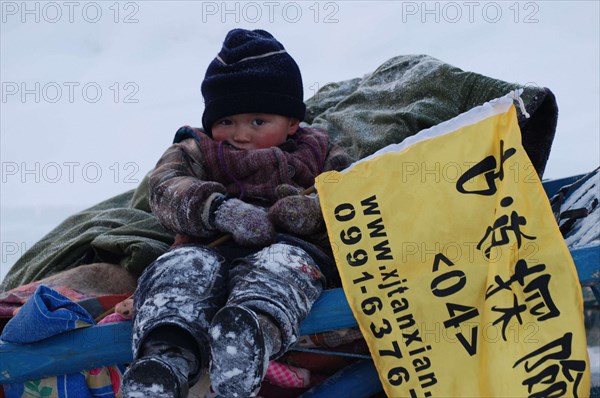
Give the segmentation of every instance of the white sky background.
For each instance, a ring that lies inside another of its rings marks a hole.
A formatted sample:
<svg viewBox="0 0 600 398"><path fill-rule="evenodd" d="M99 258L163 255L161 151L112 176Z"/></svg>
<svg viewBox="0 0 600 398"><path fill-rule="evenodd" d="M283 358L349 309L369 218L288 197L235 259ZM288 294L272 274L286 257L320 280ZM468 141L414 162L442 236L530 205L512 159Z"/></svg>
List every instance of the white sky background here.
<svg viewBox="0 0 600 398"><path fill-rule="evenodd" d="M600 164L599 87L599 1L462 2L380 1L324 2L233 2L151 1L43 2L1 1L1 75L0 150L2 170L1 200L2 212L2 277L15 259L14 250L20 253L67 215L135 187L171 142L176 129L185 124L200 126L203 107L200 86L207 66L220 48L227 31L235 27L268 30L281 41L300 66L303 75L306 99L326 83L364 76L395 55L426 53L460 68L509 82L547 86L555 93L559 107L558 128L544 178L557 178L590 171Z"/></svg>

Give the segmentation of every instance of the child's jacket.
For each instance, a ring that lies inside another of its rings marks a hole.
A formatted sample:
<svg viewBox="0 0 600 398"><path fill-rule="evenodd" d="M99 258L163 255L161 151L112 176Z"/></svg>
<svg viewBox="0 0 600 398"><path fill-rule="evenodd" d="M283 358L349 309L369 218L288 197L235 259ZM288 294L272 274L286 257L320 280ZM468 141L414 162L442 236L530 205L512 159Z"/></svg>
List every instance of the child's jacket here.
<svg viewBox="0 0 600 398"><path fill-rule="evenodd" d="M200 221L205 202L211 194L219 193L237 197L247 202L267 207L273 204L277 199L275 192L276 187L281 184L290 184L303 189L313 186L315 177L324 171L340 170L351 164L352 160L341 147L330 143L327 134L320 130L301 128L282 145L266 149L248 150L237 149L225 142L218 142L207 136L201 129L184 126L177 131L174 144L168 148L158 162L150 178L150 203L153 213L165 227L178 233L196 238L211 238L217 233L205 229Z"/></svg>

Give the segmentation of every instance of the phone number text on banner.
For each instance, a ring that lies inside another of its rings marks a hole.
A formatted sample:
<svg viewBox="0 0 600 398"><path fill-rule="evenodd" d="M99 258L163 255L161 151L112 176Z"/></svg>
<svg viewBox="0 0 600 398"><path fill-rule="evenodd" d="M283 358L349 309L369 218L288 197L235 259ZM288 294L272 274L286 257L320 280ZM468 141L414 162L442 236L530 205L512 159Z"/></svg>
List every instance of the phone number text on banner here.
<svg viewBox="0 0 600 398"><path fill-rule="evenodd" d="M389 397L482 396L586 396L589 392L589 364L587 356L581 291L573 262L558 229L538 178L531 179L531 164L523 148L515 111L510 100L491 106L475 124L472 115L462 124L460 118L434 137L419 141L398 152L391 151L356 164L348 171L323 173L317 180L317 188L329 234L347 298L369 347L386 393ZM409 162L424 164L428 170L440 170L435 164L467 164L454 177L438 178L432 174L404 173L401 166Z"/></svg>

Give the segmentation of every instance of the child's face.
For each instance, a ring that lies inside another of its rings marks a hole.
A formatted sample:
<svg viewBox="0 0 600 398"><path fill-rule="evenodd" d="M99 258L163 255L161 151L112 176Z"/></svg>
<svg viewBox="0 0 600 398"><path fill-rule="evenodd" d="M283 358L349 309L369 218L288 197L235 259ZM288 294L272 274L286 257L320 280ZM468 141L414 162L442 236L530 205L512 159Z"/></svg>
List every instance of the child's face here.
<svg viewBox="0 0 600 398"><path fill-rule="evenodd" d="M259 149L268 148L280 145L286 141L288 136L295 134L299 126L299 121L296 119L279 115L258 113L248 113L229 116L220 119L213 124L211 128L214 141L226 141L235 147L241 149Z"/></svg>

